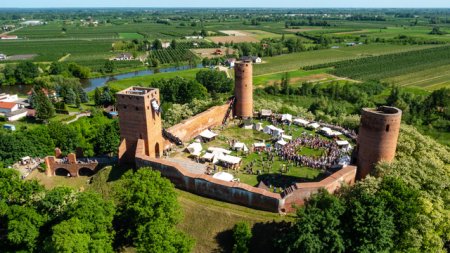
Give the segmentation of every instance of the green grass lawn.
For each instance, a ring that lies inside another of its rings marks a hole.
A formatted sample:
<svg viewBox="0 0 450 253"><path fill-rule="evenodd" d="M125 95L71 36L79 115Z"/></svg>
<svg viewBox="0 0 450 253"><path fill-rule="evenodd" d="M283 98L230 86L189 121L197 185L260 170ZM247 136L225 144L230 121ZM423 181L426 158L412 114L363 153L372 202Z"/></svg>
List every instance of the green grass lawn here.
<svg viewBox="0 0 450 253"><path fill-rule="evenodd" d="M268 154L264 152L260 154L257 153L245 154L239 151L233 151L232 155L237 156L242 158L242 163L239 170L233 170L218 167L232 174L242 182L250 185L255 186L262 180L270 182L273 186L285 188L295 182L314 181L318 180L322 174L320 170L302 166L298 166L282 160L276 155L274 161L269 167ZM236 126L231 126L223 130L215 130L219 135L213 141L202 144L204 151L211 147L218 147L230 149L228 142L230 140L234 140L245 143L249 148L256 142L272 143L270 135L254 130L245 130ZM294 139L298 137L303 133L312 134L315 132L298 126L293 125L289 126L280 126L285 130L288 135L292 135ZM324 149L314 149L303 147L298 153L309 156L319 156L323 154ZM245 168L252 163L253 165L253 174L246 173ZM269 122L263 120L263 125L269 125ZM257 170L261 170L261 175L257 175ZM321 136L321 138L328 139L327 137ZM280 188L276 188L278 193Z"/></svg>

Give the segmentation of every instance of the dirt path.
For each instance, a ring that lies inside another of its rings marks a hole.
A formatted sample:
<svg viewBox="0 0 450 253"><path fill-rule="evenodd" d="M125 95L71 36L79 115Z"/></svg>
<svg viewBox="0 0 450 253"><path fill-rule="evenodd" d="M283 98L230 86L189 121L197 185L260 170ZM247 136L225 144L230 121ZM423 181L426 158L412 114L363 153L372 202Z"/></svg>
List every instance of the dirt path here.
<svg viewBox="0 0 450 253"><path fill-rule="evenodd" d="M63 62L64 61L69 57L70 57L71 54L69 53L59 59L58 62Z"/></svg>

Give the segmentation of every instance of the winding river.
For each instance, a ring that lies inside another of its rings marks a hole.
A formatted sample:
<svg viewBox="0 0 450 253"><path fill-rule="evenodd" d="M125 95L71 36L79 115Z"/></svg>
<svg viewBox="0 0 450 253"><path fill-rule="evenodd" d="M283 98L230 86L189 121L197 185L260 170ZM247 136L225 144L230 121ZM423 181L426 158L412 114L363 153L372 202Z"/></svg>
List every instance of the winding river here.
<svg viewBox="0 0 450 253"><path fill-rule="evenodd" d="M156 69L150 69L120 74L103 77L87 79L81 80L82 85L84 90L87 92L91 91L98 87L102 87L111 81L120 80L127 78L142 76L152 75L158 73L176 72L193 68L199 68L204 67L200 64L195 67L188 66L188 65L176 67L172 67ZM12 85L10 86L0 86L0 93L4 93L24 95L30 90L32 85Z"/></svg>

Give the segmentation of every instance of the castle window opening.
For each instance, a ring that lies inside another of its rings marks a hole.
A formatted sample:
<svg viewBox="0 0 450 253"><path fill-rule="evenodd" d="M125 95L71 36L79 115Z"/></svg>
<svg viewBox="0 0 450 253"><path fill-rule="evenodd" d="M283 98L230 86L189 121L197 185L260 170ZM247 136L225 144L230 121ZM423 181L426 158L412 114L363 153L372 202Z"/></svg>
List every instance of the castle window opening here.
<svg viewBox="0 0 450 253"><path fill-rule="evenodd" d="M390 125L388 123L386 126L386 132L389 132Z"/></svg>

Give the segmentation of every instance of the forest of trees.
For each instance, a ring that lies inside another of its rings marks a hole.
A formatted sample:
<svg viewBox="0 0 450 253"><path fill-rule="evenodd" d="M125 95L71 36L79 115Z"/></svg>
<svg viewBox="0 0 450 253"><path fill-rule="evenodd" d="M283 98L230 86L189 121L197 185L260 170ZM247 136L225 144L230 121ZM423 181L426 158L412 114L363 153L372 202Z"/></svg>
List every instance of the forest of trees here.
<svg viewBox="0 0 450 253"><path fill-rule="evenodd" d="M107 200L94 191L78 191L65 187L58 187L48 191L36 181L20 180L18 172L11 169L0 169L0 238L0 247L3 252L113 252L126 247L134 247L137 252L190 252L194 244L194 240L177 229L176 225L182 217L174 188L170 181L161 177L159 173L148 168L142 168L136 172L129 171L119 180L115 182L113 189L113 199Z"/></svg>

